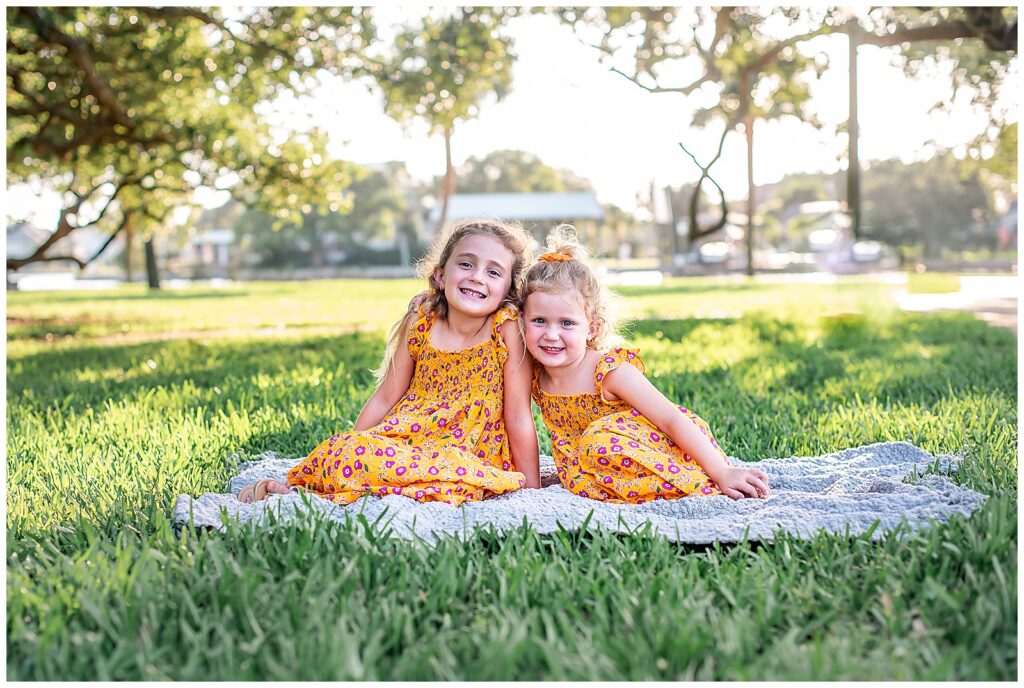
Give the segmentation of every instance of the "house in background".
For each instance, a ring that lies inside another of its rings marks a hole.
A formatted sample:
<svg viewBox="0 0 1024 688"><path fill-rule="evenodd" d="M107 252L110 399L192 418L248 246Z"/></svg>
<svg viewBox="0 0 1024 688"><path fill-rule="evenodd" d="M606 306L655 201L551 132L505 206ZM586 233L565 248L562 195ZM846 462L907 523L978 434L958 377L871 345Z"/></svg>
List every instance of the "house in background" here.
<svg viewBox="0 0 1024 688"><path fill-rule="evenodd" d="M202 231L189 237L178 258L181 265L191 269L194 277L229 277L237 265L239 248L235 242L235 232L229 228L215 228Z"/></svg>
<svg viewBox="0 0 1024 688"><path fill-rule="evenodd" d="M580 240L594 253L615 253L616 246L605 246L600 226L605 217L603 209L592 192L536 192L532 193L483 193L455 194L449 199L448 212L448 222L474 218L485 218L519 223L532 232L535 239L543 246L546 235L552 227L560 223L569 223L575 225ZM432 233L440 216L440 204L428 211L426 229Z"/></svg>

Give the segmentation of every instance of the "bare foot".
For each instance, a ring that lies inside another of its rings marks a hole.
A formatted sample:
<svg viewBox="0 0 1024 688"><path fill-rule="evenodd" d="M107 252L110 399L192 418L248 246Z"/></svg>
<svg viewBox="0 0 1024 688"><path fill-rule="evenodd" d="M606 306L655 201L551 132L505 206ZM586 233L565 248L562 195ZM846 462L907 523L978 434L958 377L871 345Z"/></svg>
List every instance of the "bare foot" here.
<svg viewBox="0 0 1024 688"><path fill-rule="evenodd" d="M251 485L242 488L237 496L238 500L244 503L251 503L265 499L271 494L279 494L286 495L292 492L288 485L274 480L266 479L262 479Z"/></svg>

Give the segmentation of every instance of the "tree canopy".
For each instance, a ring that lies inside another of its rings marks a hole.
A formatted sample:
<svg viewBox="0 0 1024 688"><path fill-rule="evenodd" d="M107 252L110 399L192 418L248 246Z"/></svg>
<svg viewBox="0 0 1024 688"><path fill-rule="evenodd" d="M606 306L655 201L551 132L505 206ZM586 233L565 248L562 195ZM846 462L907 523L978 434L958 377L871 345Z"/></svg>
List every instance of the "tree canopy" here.
<svg viewBox="0 0 1024 688"><path fill-rule="evenodd" d="M1010 7L925 8L873 7L859 16L843 8L768 8L720 7L666 8L576 7L551 10L574 29L580 39L598 49L609 68L651 93L678 93L692 98L699 105L691 125L702 127L715 120L724 123L717 153L709 163L692 158L701 172L691 204L691 236L695 238L702 231L695 223L699 191L706 180L718 187L709 170L720 157L725 137L748 118L797 117L812 124L818 123L805 107L810 97L809 84L829 66L825 55L804 55L800 46L816 36L838 33L856 33L859 43L882 47L899 46L898 61L911 74L930 68L938 60L950 63L953 88L971 88L974 101L987 109L995 124L993 138L1007 123L992 106L1008 72L1008 63L1017 50L1017 9ZM628 55L631 65L625 68L623 58ZM724 196L720 202L724 219Z"/></svg>
<svg viewBox="0 0 1024 688"><path fill-rule="evenodd" d="M471 193L594 191L591 183L568 170L558 169L548 166L538 156L523 151L506 149L493 151L481 157L471 157L456 170L460 191Z"/></svg>
<svg viewBox="0 0 1024 688"><path fill-rule="evenodd" d="M7 96L9 183L39 181L57 190L63 199L57 230L28 258L7 260L9 270L37 260L71 260L84 266L82 257L54 253L61 239L80 227L95 226L116 234L131 221L160 224L198 185L226 188L239 198L284 218L317 208L338 210L346 204L342 192L350 178L349 165L327 159L323 131L283 132L273 130L256 107L287 91L302 95L315 85L318 70L344 74L365 74L363 52L374 31L366 9L269 7L230 11L181 7L8 7Z"/></svg>
<svg viewBox="0 0 1024 688"><path fill-rule="evenodd" d="M442 133L445 142L446 172L442 188L442 211L438 226L442 226L446 220L448 199L455 189L455 178L451 150L451 139L456 123L476 116L483 101L492 95L499 100L507 94L511 86L514 55L512 41L503 31L507 21L517 13L515 8L475 7L457 8L443 14L427 14L419 25L407 27L396 36L393 50L377 63L378 82L383 92L386 112L399 122L406 123L417 120L425 121L431 133Z"/></svg>

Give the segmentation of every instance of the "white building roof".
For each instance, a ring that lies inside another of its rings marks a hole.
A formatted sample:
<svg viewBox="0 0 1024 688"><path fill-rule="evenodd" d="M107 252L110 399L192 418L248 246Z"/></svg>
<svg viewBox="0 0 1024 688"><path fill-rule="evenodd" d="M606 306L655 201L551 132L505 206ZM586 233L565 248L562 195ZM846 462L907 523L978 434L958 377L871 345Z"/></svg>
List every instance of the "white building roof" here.
<svg viewBox="0 0 1024 688"><path fill-rule="evenodd" d="M536 193L487 193L455 194L449 199L448 220L459 220L473 218L499 219L508 221L541 220L574 220L589 219L600 220L604 218L603 210L592 192L540 192ZM429 221L436 221L440 214L440 202L428 215Z"/></svg>
<svg viewBox="0 0 1024 688"><path fill-rule="evenodd" d="M192 243L198 245L206 244L219 245L230 245L234 240L234 231L229 228L216 228L203 231L192 239Z"/></svg>

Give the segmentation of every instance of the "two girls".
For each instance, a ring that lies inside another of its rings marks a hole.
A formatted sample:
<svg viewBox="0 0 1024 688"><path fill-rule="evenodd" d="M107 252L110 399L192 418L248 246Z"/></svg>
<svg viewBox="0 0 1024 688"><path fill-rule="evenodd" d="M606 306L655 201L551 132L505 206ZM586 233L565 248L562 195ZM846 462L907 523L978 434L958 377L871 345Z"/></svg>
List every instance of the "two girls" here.
<svg viewBox="0 0 1024 688"><path fill-rule="evenodd" d="M724 494L734 499L769 496L768 476L758 470L732 467L704 421L690 411L669 402L643 375L644 366L635 350L606 347L614 326L607 312L608 296L568 225L558 229L549 241L549 249L521 280L529 240L521 229L493 221L475 220L458 224L430 257L429 291L393 330L379 373L380 385L363 408L352 431L327 438L287 475L287 484L264 480L238 494L246 502L302 488L338 503L349 503L366 494L400 494L422 501L443 501L454 505L539 484L537 441L529 401L532 393L551 435L552 449L561 485L578 496L604 501L634 503L696 495ZM517 301L525 311L520 331L517 327ZM535 361L532 373L523 342Z"/></svg>

